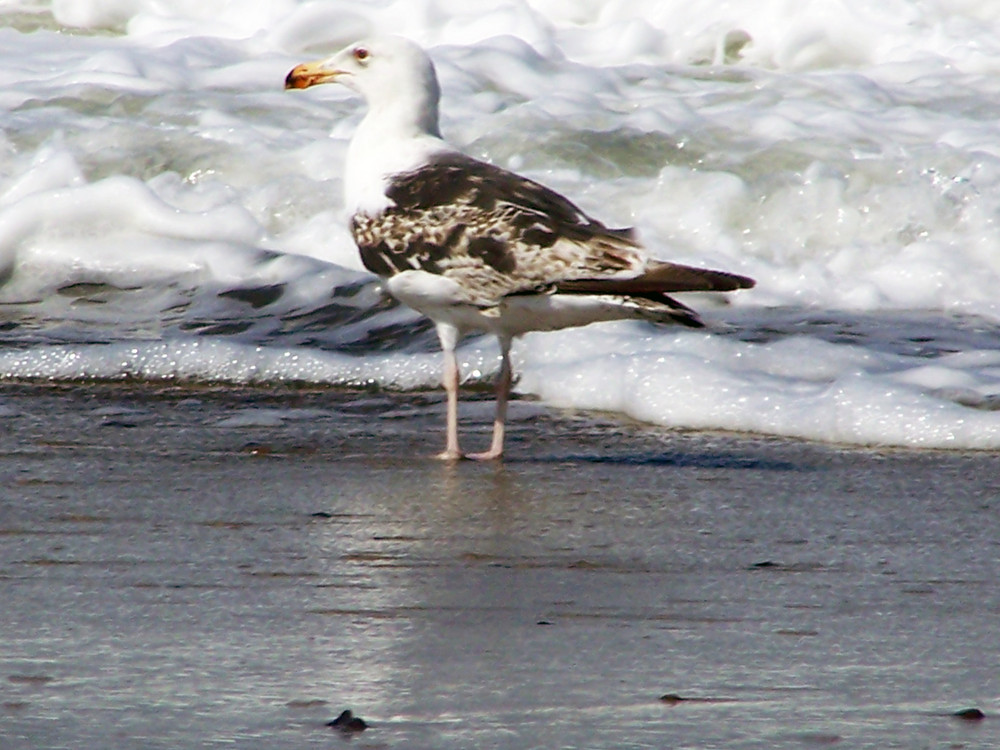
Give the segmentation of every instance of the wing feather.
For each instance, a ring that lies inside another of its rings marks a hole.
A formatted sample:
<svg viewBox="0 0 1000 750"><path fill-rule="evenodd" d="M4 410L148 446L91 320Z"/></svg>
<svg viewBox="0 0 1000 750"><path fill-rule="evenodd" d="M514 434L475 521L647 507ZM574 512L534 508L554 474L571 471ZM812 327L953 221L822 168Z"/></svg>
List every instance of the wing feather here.
<svg viewBox="0 0 1000 750"><path fill-rule="evenodd" d="M631 229L613 229L590 217L569 200L545 186L511 172L458 153L444 155L417 170L392 177L385 192L393 205L375 217L357 213L352 219L352 231L365 267L384 278L409 270L422 270L456 280L468 303L484 307L496 306L506 296L529 293L555 293L624 296L663 307L682 318L693 312L670 297L667 293L695 291L729 291L753 286L753 281L743 276L648 259Z"/></svg>
<svg viewBox="0 0 1000 750"><path fill-rule="evenodd" d="M741 289L752 288L755 284L754 280L737 274L653 260L644 274L631 278L587 279L561 281L556 284L556 290L565 293L643 295L657 293L696 292L726 292Z"/></svg>
<svg viewBox="0 0 1000 750"><path fill-rule="evenodd" d="M451 277L470 291L471 303L493 305L506 295L546 287L556 280L639 275L646 264L645 256L630 229L612 229L589 217L565 197L527 178L460 154L448 154L415 171L392 178L386 192L393 205L377 216L355 215L352 219L352 231L366 268L385 277L414 268Z"/></svg>

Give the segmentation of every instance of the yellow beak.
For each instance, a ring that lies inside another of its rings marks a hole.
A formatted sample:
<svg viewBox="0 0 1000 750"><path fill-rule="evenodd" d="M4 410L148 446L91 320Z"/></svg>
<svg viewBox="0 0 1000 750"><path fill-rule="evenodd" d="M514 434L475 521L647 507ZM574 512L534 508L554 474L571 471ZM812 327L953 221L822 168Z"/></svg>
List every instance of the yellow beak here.
<svg viewBox="0 0 1000 750"><path fill-rule="evenodd" d="M285 89L303 89L315 85L330 82L342 75L344 71L327 69L323 67L323 61L313 61L298 65L289 72L285 80Z"/></svg>

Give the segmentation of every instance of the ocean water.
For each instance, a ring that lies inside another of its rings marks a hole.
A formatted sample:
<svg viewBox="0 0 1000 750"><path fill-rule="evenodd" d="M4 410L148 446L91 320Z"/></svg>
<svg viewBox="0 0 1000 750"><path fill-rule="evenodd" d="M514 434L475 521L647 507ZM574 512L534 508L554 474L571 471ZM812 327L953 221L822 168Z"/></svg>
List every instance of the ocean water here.
<svg viewBox="0 0 1000 750"><path fill-rule="evenodd" d="M342 87L283 92L283 78L291 67L374 32L404 33L428 47L442 77L444 135L469 153L522 172L565 193L607 224L635 226L654 256L750 274L759 286L725 300L689 299L711 325L709 333L624 323L526 337L515 346L519 392L553 406L607 411L670 428L748 432L861 445L997 449L1000 436L1000 6L990 1L769 0L745 4L686 0L576 0L235 1L6 0L0 14L0 379L59 381L137 379L258 384L293 382L415 390L436 388L440 361L428 321L386 299L359 264L340 205L342 160L362 104ZM498 365L494 341L472 336L460 350L468 381L489 380Z"/></svg>

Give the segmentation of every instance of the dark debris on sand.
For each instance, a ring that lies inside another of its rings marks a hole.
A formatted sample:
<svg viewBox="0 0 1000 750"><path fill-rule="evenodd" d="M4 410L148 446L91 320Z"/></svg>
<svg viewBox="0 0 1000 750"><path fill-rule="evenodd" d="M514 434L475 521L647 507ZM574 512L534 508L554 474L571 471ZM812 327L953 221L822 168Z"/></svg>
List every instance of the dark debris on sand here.
<svg viewBox="0 0 1000 750"><path fill-rule="evenodd" d="M362 719L354 715L350 709L346 709L335 719L327 723L326 726L333 728L345 734L353 734L362 732L368 728L368 724Z"/></svg>

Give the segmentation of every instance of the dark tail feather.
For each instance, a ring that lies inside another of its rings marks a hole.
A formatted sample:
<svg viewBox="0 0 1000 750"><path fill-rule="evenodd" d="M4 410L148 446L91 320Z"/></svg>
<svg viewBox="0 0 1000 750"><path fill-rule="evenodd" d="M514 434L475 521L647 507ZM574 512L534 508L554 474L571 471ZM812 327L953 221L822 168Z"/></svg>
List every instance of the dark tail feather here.
<svg viewBox="0 0 1000 750"><path fill-rule="evenodd" d="M640 317L663 323L676 323L690 327L705 327L695 311L671 297L668 293L685 292L725 292L754 287L755 283L753 279L735 274L658 261L652 263L644 274L634 278L616 279L583 279L558 282L553 289L555 293L608 295L623 296L632 300Z"/></svg>
<svg viewBox="0 0 1000 750"><path fill-rule="evenodd" d="M666 262L653 262L646 272L637 277L620 279L583 279L558 282L555 290L561 293L592 294L608 294L649 297L649 295L683 292L724 292L754 287L754 279L731 273L698 268Z"/></svg>
<svg viewBox="0 0 1000 750"><path fill-rule="evenodd" d="M693 309L679 302L675 299L665 294L644 296L643 298L664 305L669 309L665 310L658 306L654 309L646 309L648 317L659 322L671 322L694 328L701 328L705 325Z"/></svg>

